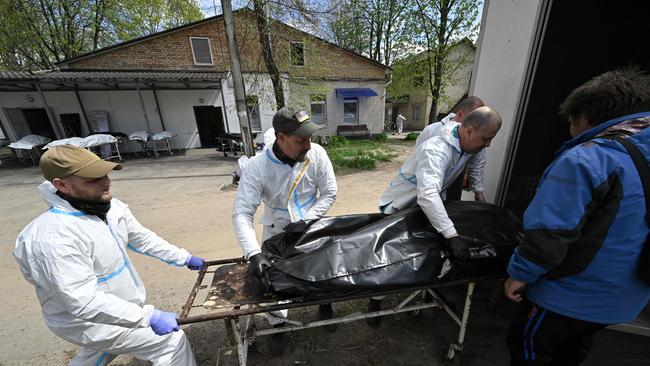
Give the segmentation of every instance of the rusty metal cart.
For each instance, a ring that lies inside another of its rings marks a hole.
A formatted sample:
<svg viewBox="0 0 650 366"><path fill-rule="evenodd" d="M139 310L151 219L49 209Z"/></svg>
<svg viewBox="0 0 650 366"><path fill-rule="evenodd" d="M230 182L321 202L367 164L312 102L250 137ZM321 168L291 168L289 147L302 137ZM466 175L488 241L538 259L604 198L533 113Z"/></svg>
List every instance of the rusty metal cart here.
<svg viewBox="0 0 650 366"><path fill-rule="evenodd" d="M449 360L457 359L463 346L476 281L496 278L494 277L478 277L432 285L412 286L397 289L368 292L350 296L334 296L317 300L296 301L276 299L264 289L262 283L248 274L248 264L242 257L206 262L206 267L199 272L198 277L183 308L178 322L182 325L215 320L223 320L231 347L236 348L240 365L246 365L248 348L254 342L256 337L317 327L340 323L345 323L368 318L407 312L414 312L428 308L438 308L444 310L459 327L458 335L456 341L448 346L444 356ZM375 312L356 313L319 321L304 321L287 318L287 326L279 328L258 328L258 324L254 321L254 315L280 310L302 308L317 305L354 300L385 295L394 295L403 297L395 307ZM438 287L467 285L462 314L456 314L436 291ZM207 314L189 315L196 308L207 309ZM203 285L207 273L214 273L210 285ZM207 292L205 300L196 302L199 291ZM426 293L432 294L433 301L425 302L421 301Z"/></svg>

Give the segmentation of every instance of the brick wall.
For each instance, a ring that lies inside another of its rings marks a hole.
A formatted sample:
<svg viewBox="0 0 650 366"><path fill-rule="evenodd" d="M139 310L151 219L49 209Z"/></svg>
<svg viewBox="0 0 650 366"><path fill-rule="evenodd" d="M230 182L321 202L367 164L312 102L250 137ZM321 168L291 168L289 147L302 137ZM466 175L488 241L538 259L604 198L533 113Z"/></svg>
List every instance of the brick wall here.
<svg viewBox="0 0 650 366"><path fill-rule="evenodd" d="M201 24L147 39L136 43L68 63L69 69L113 69L216 71L228 70L229 61L222 17ZM292 77L346 79L384 79L385 71L384 67L280 23L276 22L271 25L275 61L281 72L287 73ZM235 14L235 26L243 72L266 72L259 43L255 19L250 11L240 11ZM210 41L214 65L202 66L194 64L189 37L208 37ZM305 50L305 66L290 66L289 46L291 41L303 42Z"/></svg>

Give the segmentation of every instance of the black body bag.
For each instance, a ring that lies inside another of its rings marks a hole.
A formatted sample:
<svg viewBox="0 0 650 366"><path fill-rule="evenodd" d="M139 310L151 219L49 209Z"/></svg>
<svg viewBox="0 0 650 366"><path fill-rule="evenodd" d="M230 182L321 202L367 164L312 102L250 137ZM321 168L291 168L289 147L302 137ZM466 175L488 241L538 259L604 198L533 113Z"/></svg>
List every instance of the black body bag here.
<svg viewBox="0 0 650 366"><path fill-rule="evenodd" d="M456 261L449 257L445 244L445 240L430 224L426 216L419 207L410 208L389 216L378 213L326 217L313 221L304 232L279 234L265 241L262 254L273 263L268 273L271 290L280 297L317 299L332 295L343 296L413 285L442 283L476 277L504 275L513 248L522 243L524 238L520 220L507 209L491 204L475 202L450 201L445 203L445 207L459 234L467 241L471 248L471 258L465 261Z"/></svg>

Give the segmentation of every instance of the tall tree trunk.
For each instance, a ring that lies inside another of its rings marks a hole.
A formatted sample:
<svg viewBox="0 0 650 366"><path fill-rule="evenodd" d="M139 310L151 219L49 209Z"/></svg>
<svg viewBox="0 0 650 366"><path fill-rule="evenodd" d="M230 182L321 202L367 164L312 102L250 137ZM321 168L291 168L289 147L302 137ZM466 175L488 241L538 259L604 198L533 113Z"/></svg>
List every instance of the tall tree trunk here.
<svg viewBox="0 0 650 366"><path fill-rule="evenodd" d="M379 19L377 23L377 32L375 38L375 47L374 56L376 57L372 58L376 61L381 62L381 43L383 35L383 18L382 20L380 16Z"/></svg>
<svg viewBox="0 0 650 366"><path fill-rule="evenodd" d="M450 9L450 4L449 0L440 0L440 23L438 31L437 30L436 51L434 57L434 71L433 75L434 79L431 91L432 93L432 103L429 116L429 124L435 122L437 119L438 108L442 85L443 71L444 63L446 56L447 40L446 38L448 18Z"/></svg>
<svg viewBox="0 0 650 366"><path fill-rule="evenodd" d="M434 53L433 78L433 82L429 84L431 88L432 102L431 107L429 112L428 125L437 121L438 104L440 98L442 83L442 64L443 58L439 49Z"/></svg>
<svg viewBox="0 0 650 366"><path fill-rule="evenodd" d="M263 55L267 70L270 76L273 86L277 109L283 108L285 105L285 101L280 72L279 71L274 59L270 41L269 30L264 4L262 0L254 0L254 8L257 18L257 25L261 47L262 47Z"/></svg>
<svg viewBox="0 0 650 366"><path fill-rule="evenodd" d="M94 50L98 49L99 45L99 40L102 27L101 25L103 21L104 17L104 1L100 0L95 0L95 8L94 27L93 34L92 49Z"/></svg>

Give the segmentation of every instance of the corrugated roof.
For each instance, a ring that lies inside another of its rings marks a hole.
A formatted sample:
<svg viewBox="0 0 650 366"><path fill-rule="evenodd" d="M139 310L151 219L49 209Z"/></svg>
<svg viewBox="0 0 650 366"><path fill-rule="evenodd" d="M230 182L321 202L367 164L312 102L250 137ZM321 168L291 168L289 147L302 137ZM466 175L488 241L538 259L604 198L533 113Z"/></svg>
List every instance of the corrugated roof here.
<svg viewBox="0 0 650 366"><path fill-rule="evenodd" d="M57 71L35 72L4 71L0 73L0 81L56 81L60 82L71 81L126 81L131 80L152 81L195 80L217 81L226 77L225 73L217 72L199 72L177 71Z"/></svg>

